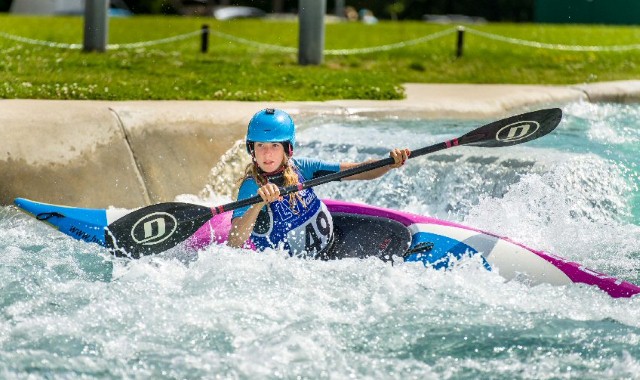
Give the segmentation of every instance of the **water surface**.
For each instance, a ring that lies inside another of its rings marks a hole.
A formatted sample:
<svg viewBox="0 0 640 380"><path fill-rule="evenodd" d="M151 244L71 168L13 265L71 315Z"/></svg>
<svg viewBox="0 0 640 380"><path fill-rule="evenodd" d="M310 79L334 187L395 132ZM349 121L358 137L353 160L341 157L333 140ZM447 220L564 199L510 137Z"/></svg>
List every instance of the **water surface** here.
<svg viewBox="0 0 640 380"><path fill-rule="evenodd" d="M582 285L530 287L517 281L506 282L497 273L485 271L479 261L470 258L448 273L426 269L416 263L388 265L377 259L326 262L292 259L275 250L260 254L217 246L206 249L187 262L179 253L133 261L111 258L103 248L73 240L9 207L0 208L0 378L155 378L376 378L477 379L640 378L640 298L613 299L596 288ZM441 218L493 232L633 282L640 283L640 197L639 193L640 106L577 103L564 107L565 117L555 133L525 145L503 148L457 148L415 159L376 182L339 182L316 188L320 196L378 205ZM418 148L461 135L489 120L468 121L380 120L356 118L320 118L301 122L297 154L345 161L384 157L391 146ZM217 194L203 199L186 194L180 198L219 204L231 199Z"/></svg>

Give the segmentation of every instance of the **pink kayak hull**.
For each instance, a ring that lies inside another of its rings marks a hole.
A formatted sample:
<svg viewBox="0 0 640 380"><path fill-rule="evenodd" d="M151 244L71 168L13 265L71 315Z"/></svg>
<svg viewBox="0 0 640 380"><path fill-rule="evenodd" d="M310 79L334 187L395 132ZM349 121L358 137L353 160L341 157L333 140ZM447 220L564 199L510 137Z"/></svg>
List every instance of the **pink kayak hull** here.
<svg viewBox="0 0 640 380"><path fill-rule="evenodd" d="M533 285L544 283L559 285L579 283L596 286L613 297L630 297L640 292L640 287L632 283L601 273L589 269L578 263L572 262L552 254L527 247L510 239L459 224L420 215L372 206L326 199L325 203L331 212L336 212L380 217L394 220L406 226L412 234L413 246L421 239L445 241L449 244L463 245L473 253L480 253L493 270L497 270L505 279L511 279L517 276L523 276ZM215 216L192 236L186 243L189 248L200 249L212 244L225 244L231 225L231 212L226 212Z"/></svg>

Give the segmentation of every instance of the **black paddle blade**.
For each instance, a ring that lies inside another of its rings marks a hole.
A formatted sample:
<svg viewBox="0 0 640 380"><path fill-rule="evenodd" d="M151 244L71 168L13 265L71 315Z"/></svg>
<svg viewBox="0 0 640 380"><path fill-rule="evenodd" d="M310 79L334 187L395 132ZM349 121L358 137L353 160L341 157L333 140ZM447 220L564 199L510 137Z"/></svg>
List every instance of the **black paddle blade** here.
<svg viewBox="0 0 640 380"><path fill-rule="evenodd" d="M498 147L509 146L524 143L536 139L549 133L555 129L562 119L562 110L558 108L545 109L517 115L488 124L466 134L458 139L458 145L467 145L483 147Z"/></svg>
<svg viewBox="0 0 640 380"><path fill-rule="evenodd" d="M128 257L136 259L142 256L160 253L174 247L191 236L213 216L212 208L193 204L170 202L152 205L133 211L110 224L105 232L107 246L119 257Z"/></svg>

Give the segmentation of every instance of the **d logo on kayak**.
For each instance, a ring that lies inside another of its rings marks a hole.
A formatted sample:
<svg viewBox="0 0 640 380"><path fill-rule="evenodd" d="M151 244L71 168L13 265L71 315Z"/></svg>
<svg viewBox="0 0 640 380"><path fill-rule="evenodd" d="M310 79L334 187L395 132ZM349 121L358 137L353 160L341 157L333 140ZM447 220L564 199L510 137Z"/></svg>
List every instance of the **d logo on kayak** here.
<svg viewBox="0 0 640 380"><path fill-rule="evenodd" d="M154 245L162 242L172 236L177 228L177 219L172 215L165 212L156 212L145 216L137 221L133 226L131 230L131 237L136 243L144 245Z"/></svg>
<svg viewBox="0 0 640 380"><path fill-rule="evenodd" d="M521 140L526 138L532 135L537 132L541 125L536 121L518 121L502 128L497 132L495 136L496 140L504 142L513 142Z"/></svg>

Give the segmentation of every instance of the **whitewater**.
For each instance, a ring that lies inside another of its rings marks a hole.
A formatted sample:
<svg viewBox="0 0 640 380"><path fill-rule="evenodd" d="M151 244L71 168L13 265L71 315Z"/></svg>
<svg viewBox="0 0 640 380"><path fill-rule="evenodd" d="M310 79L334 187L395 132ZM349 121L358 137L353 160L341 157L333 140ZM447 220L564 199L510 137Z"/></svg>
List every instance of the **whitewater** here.
<svg viewBox="0 0 640 380"><path fill-rule="evenodd" d="M506 282L497 272L486 271L479 259L466 259L448 271L437 271L415 263L387 264L375 258L325 262L292 258L277 250L258 253L216 245L196 253L179 252L136 260L116 259L99 246L76 241L6 205L0 211L0 377L6 379L42 378L89 379L263 378L267 379L322 378L530 379L597 378L640 379L640 298L614 299L595 287L575 284L565 286L529 285L525 279ZM563 105L564 119L552 134L522 145L505 148L461 147L416 158L376 182L336 182L315 188L320 197L365 203L449 220L503 236L640 285L640 105L579 103ZM300 120L296 155L343 161L383 158L392 147L419 148L459 136L492 120L409 120L327 116ZM235 179L212 175L201 194L182 194L177 200L219 205L232 200ZM235 163L245 159L241 150L224 158Z"/></svg>

